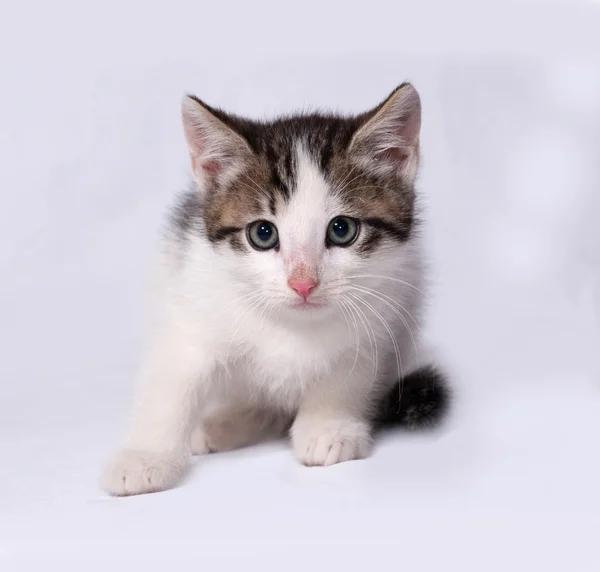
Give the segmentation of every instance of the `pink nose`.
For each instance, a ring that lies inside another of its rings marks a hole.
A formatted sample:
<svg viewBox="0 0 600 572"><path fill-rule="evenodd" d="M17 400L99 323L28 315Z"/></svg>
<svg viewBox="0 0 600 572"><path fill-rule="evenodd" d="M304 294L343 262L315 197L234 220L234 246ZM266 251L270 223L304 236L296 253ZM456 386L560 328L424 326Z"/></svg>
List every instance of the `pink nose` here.
<svg viewBox="0 0 600 572"><path fill-rule="evenodd" d="M288 282L289 287L294 290L297 294L306 299L314 288L318 285L318 282L310 279L298 279L300 280L293 279L289 279Z"/></svg>

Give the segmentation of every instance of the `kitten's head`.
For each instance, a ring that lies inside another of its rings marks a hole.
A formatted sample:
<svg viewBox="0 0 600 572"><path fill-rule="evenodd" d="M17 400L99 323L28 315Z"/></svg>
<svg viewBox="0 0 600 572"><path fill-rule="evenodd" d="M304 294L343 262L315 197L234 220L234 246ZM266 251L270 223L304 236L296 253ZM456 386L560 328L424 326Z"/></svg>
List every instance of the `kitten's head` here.
<svg viewBox="0 0 600 572"><path fill-rule="evenodd" d="M411 84L400 85L381 105L361 115L352 117L316 114L293 116L265 123L246 120L212 108L190 95L183 100L183 120L202 216L205 236L225 259L234 279L247 285L248 289L282 310L300 315L321 316L348 300L360 277L386 275L397 264L403 248L411 237L414 221L414 183L419 159L420 98Z"/></svg>

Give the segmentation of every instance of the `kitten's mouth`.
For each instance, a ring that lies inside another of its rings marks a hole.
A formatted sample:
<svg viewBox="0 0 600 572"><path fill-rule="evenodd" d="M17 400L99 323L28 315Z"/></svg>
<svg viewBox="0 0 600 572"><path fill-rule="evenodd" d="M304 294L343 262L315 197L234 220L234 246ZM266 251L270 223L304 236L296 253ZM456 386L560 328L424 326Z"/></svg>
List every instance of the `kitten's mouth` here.
<svg viewBox="0 0 600 572"><path fill-rule="evenodd" d="M325 304L321 301L312 300L301 300L292 304L291 303L291 307L296 310L303 311L312 311L316 310L325 306Z"/></svg>

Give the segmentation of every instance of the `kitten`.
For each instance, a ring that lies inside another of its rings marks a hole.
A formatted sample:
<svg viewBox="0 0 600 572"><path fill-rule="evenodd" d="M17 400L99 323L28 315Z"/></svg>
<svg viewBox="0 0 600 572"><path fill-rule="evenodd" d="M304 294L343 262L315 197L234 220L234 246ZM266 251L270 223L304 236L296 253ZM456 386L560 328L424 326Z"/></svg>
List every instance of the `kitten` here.
<svg viewBox="0 0 600 572"><path fill-rule="evenodd" d="M448 394L442 376L430 365L420 368L418 327L423 288L422 261L416 227L414 183L419 162L420 98L413 86L405 82L375 109L354 117L316 114L293 116L261 124L212 108L191 95L183 99L183 122L194 179L193 188L183 196L170 217L165 239L161 309L153 345L140 376L141 383L126 447L113 458L104 475L102 487L113 495L130 495L168 489L180 481L191 455L231 449L289 433L296 458L306 465L329 465L368 456L374 430L386 422L399 422L411 427L436 422L444 412Z"/></svg>

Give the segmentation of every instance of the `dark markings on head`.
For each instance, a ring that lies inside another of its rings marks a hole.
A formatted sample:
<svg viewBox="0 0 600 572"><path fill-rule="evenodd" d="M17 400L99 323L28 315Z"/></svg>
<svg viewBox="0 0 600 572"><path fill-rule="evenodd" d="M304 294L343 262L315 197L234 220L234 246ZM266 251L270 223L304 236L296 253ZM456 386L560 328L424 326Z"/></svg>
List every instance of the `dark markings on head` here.
<svg viewBox="0 0 600 572"><path fill-rule="evenodd" d="M365 235L358 245L358 251L363 255L368 255L375 251L380 244L383 237L381 232L373 228L366 227L363 231Z"/></svg>
<svg viewBox="0 0 600 572"><path fill-rule="evenodd" d="M239 253L246 252L248 249L246 244L241 233L236 233L238 234L229 235L228 242L232 250Z"/></svg>
<svg viewBox="0 0 600 572"><path fill-rule="evenodd" d="M212 239L217 242L221 241L234 235L244 229L240 228L242 227L224 226L216 229L212 236Z"/></svg>
<svg viewBox="0 0 600 572"><path fill-rule="evenodd" d="M173 211L171 222L182 236L190 232L202 232L214 245L226 241L237 253L247 250L243 230L249 222L263 216L275 216L297 189L297 152L299 144L319 168L332 190L341 201L347 214L363 221L363 235L357 242L357 249L364 256L371 255L384 241L404 242L410 238L415 219L414 214L415 194L412 182L371 167L368 161L358 161L350 147L354 134L382 109L385 102L361 115L349 117L317 113L289 116L266 122L251 121L201 103L213 115L247 142L250 150L235 170L234 175L200 193L196 191L193 198L188 195ZM374 152L373 166L378 160Z"/></svg>
<svg viewBox="0 0 600 572"><path fill-rule="evenodd" d="M369 218L365 218L364 222L376 229L385 233L390 237L402 242L408 240L410 233L412 219L392 222L376 217Z"/></svg>
<svg viewBox="0 0 600 572"><path fill-rule="evenodd" d="M269 166L270 174L270 183L271 187L280 193L286 201L290 199L290 190L288 186L281 177L279 171L280 156L281 152L279 153L274 149L270 142L266 141L265 144L265 154L267 162Z"/></svg>
<svg viewBox="0 0 600 572"><path fill-rule="evenodd" d="M275 197L272 193L269 197L269 211L274 217L276 213L276 202Z"/></svg>

